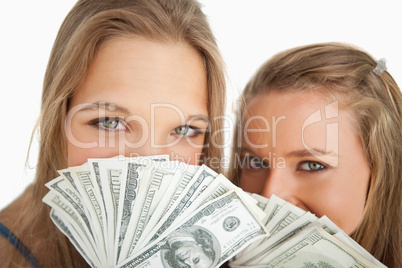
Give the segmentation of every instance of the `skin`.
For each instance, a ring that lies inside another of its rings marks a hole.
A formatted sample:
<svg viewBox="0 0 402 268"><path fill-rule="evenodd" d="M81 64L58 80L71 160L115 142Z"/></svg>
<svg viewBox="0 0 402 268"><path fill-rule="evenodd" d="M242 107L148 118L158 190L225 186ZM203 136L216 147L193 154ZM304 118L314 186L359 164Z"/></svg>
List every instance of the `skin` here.
<svg viewBox="0 0 402 268"><path fill-rule="evenodd" d="M320 95L316 95L309 91L294 93L280 93L276 90L269 93L253 98L247 106L249 113L244 119L245 131L242 137L242 148L241 155L244 166L241 179L241 187L249 192L253 192L269 197L273 194L305 210L313 213L319 217L326 215L345 232L349 234L356 228L362 215L369 183L370 172L360 140L353 126L356 118L349 112L338 108L337 103L331 103ZM321 115L321 120L314 120L309 123L308 118L312 119L318 110Z"/></svg>
<svg viewBox="0 0 402 268"><path fill-rule="evenodd" d="M206 71L201 57L195 49L185 43L160 43L137 37L125 37L110 40L102 45L93 62L86 77L71 99L69 112L66 123L66 132L68 140L68 166L76 166L84 163L90 158L112 157L117 155L134 156L143 156L169 154L171 160L178 160L191 164L196 164L200 156L208 123L207 100L207 86Z"/></svg>
<svg viewBox="0 0 402 268"><path fill-rule="evenodd" d="M181 242L181 243L180 247L176 250L175 254L178 260L183 264L188 265L185 267L198 268L204 268L211 267L212 263L212 260L207 256L203 252L201 246L193 242L188 242L184 241L186 242Z"/></svg>

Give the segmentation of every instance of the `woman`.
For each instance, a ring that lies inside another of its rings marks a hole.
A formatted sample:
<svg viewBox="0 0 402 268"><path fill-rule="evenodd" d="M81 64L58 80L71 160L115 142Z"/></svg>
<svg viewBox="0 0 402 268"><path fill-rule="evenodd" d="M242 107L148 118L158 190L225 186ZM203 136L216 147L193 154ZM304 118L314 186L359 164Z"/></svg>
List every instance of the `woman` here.
<svg viewBox="0 0 402 268"><path fill-rule="evenodd" d="M402 97L400 89L387 71L383 61L377 62L365 52L349 45L337 43L323 43L294 48L278 54L265 63L251 80L242 95L243 105L239 113L235 137L235 146L232 158L232 177L244 190L257 193L268 197L274 194L318 216L326 215L336 224L379 260L389 267L401 267L402 169Z"/></svg>
<svg viewBox="0 0 402 268"><path fill-rule="evenodd" d="M0 213L3 235L0 239L0 262L5 266L82 267L87 265L68 240L52 223L49 216L49 207L41 201L47 190L43 184L58 176L57 170L85 163L89 157L96 158L123 155L127 156L169 154L171 158L194 164L208 163L212 158L222 158L222 137L219 131L214 134L221 126L221 121L216 119L224 113L225 85L222 60L213 35L197 1L179 0L160 1L156 0L116 1L79 0L69 13L61 27L53 47L45 77L40 118L38 123L40 131L40 149L35 181L24 193Z"/></svg>

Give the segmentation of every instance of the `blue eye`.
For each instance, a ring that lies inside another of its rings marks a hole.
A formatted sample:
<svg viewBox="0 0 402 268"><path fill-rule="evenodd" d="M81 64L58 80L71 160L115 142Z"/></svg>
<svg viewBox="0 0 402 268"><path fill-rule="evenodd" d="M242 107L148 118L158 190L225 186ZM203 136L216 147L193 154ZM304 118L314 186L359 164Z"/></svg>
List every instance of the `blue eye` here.
<svg viewBox="0 0 402 268"><path fill-rule="evenodd" d="M115 118L108 118L104 120L101 123L104 127L114 129L116 129L119 123L119 121L114 119Z"/></svg>
<svg viewBox="0 0 402 268"><path fill-rule="evenodd" d="M303 170L304 171L316 171L321 170L326 168L327 167L318 162L312 161L307 161L300 164L299 169Z"/></svg>
<svg viewBox="0 0 402 268"><path fill-rule="evenodd" d="M192 137L197 135L201 133L200 132L199 130L188 125L182 125L180 126L175 128L172 132L172 134L180 135L183 136L187 136Z"/></svg>
<svg viewBox="0 0 402 268"><path fill-rule="evenodd" d="M126 130L126 128L123 124L121 119L116 118L112 117L108 117L104 118L99 118L91 121L90 124L102 129L109 130Z"/></svg>

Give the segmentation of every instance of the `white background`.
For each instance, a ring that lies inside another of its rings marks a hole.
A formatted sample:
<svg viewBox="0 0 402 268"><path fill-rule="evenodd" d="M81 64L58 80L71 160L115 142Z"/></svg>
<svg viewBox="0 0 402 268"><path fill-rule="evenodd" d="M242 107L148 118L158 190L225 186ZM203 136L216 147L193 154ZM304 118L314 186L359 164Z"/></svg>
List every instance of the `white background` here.
<svg viewBox="0 0 402 268"><path fill-rule="evenodd" d="M316 0L312 1L224 0L201 0L225 59L229 76L229 88L228 113L230 113L232 103L257 68L267 59L279 51L296 46L317 42L340 41L354 44L368 51L377 59L383 57L388 60L388 69L399 85L402 85L402 39L400 35L402 20L398 1L381 1L351 0L330 1ZM0 107L1 124L0 135L1 143L0 176L0 209L18 195L32 179L37 151L34 141L28 168L25 163L31 133L39 113L42 82L49 54L58 29L66 15L76 1L70 0L23 0L21 1L3 1L0 5L0 85L1 94Z"/></svg>

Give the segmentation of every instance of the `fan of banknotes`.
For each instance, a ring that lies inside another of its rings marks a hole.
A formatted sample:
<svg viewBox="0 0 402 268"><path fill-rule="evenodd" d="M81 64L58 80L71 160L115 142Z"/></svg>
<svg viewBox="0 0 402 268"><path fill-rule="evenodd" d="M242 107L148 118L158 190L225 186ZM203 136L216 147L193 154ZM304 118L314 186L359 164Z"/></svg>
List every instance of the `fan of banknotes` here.
<svg viewBox="0 0 402 268"><path fill-rule="evenodd" d="M45 184L50 190L42 200L51 207L50 217L56 226L64 233L91 267L218 267L226 263L231 267L317 267L376 267L385 267L342 231L326 217L319 218L273 195L269 199L255 194L246 193L232 183L224 176L215 172L206 166L195 166L176 161L169 161L168 155L130 158L118 157L103 159L89 159L87 163L59 171L60 176Z"/></svg>

